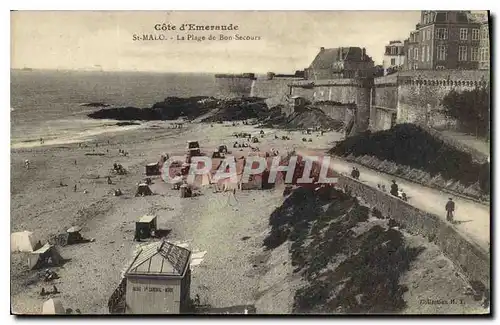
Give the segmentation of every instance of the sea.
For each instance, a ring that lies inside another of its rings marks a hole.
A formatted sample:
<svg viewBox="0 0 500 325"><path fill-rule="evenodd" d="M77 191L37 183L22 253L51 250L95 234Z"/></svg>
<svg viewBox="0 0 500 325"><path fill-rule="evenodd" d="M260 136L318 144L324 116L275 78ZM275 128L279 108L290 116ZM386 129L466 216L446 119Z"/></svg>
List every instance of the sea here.
<svg viewBox="0 0 500 325"><path fill-rule="evenodd" d="M136 128L138 126L116 126L116 121L89 119L87 114L100 108L81 106L86 103L97 102L115 106L149 107L169 96L185 97L194 96L218 96L214 75L210 74L195 74L130 72L23 70L11 70L11 102L10 107L11 129L11 148L33 147L41 145L40 138L44 139L44 145L86 141L99 134Z"/></svg>

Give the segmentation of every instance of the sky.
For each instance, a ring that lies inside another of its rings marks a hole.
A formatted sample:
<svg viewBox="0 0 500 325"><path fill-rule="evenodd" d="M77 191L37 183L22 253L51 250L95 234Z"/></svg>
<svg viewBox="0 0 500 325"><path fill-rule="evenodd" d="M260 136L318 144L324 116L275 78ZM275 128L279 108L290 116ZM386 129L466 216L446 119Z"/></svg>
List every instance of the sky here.
<svg viewBox="0 0 500 325"><path fill-rule="evenodd" d="M183 11L168 12L148 11L11 11L11 68L58 69L102 69L108 71L209 72L245 72L264 73L270 71L278 73L288 73L308 67L321 47L330 48L344 46L364 47L377 65L382 63L385 44L392 40L404 40L415 27L420 17L420 11L207 11L203 12ZM184 23L219 25L233 24L239 26L239 31L155 31L154 26L162 23L174 25L178 28ZM167 37L167 41L133 41L133 34L162 34ZM207 37L212 34L218 38L214 41L176 41L177 36L186 36L190 34ZM220 34L228 35L259 36L260 40L248 41L234 40L226 41L218 40Z"/></svg>

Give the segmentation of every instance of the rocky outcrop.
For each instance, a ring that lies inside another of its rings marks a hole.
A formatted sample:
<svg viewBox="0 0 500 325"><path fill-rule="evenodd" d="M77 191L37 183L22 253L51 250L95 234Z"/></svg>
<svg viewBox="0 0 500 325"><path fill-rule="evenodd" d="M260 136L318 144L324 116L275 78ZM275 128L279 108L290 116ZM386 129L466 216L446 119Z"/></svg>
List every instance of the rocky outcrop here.
<svg viewBox="0 0 500 325"><path fill-rule="evenodd" d="M89 103L82 104L79 106L88 107L109 107L110 105L100 102L91 102Z"/></svg>
<svg viewBox="0 0 500 325"><path fill-rule="evenodd" d="M269 115L269 109L263 98L255 97L244 97L242 98L238 98L218 101L217 106L218 110L215 114L201 121L205 122L228 121L243 120L257 118Z"/></svg>
<svg viewBox="0 0 500 325"><path fill-rule="evenodd" d="M264 127L269 127L280 128L294 130L320 127L322 129L331 129L339 131L344 127L343 122L335 120L326 115L321 109L311 106L301 111L295 112L288 116L281 113L282 104L278 106L273 107L267 115L261 116L260 120Z"/></svg>
<svg viewBox="0 0 500 325"><path fill-rule="evenodd" d="M104 108L88 114L89 118L100 119L131 120L174 120L183 117L191 119L203 114L216 107L217 101L215 98L198 96L196 97L181 98L177 97L167 97L164 101L155 103L152 107L147 108L127 107Z"/></svg>

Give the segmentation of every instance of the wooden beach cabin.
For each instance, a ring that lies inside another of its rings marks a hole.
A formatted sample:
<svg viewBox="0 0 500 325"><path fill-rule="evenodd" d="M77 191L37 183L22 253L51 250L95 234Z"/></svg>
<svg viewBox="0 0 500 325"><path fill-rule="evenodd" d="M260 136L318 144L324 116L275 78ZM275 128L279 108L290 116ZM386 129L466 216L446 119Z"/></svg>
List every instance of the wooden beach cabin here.
<svg viewBox="0 0 500 325"><path fill-rule="evenodd" d="M189 306L191 274L190 265L191 252L188 249L178 246L166 241L160 241L144 247L138 252L135 258L125 273L126 283L126 314L178 314L186 311Z"/></svg>
<svg viewBox="0 0 500 325"><path fill-rule="evenodd" d="M152 233L156 231L157 229L157 217L152 215L143 215L136 223L135 238L140 239L145 239L151 237Z"/></svg>

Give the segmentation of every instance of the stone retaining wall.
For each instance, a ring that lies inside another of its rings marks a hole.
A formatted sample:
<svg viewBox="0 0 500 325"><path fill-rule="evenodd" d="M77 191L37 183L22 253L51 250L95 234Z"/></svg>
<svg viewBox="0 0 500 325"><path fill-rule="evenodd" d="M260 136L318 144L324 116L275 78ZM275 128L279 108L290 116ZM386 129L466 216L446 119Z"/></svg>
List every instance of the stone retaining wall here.
<svg viewBox="0 0 500 325"><path fill-rule="evenodd" d="M338 186L343 189L347 188L355 196L362 198L368 205L377 209L385 216L392 218L402 225L408 232L421 235L438 245L443 252L455 265L459 266L470 281L479 281L484 284L486 288L490 289L490 254L462 234L458 232L456 228L451 225L437 216L420 210L401 200L377 189L345 176L340 176Z"/></svg>

